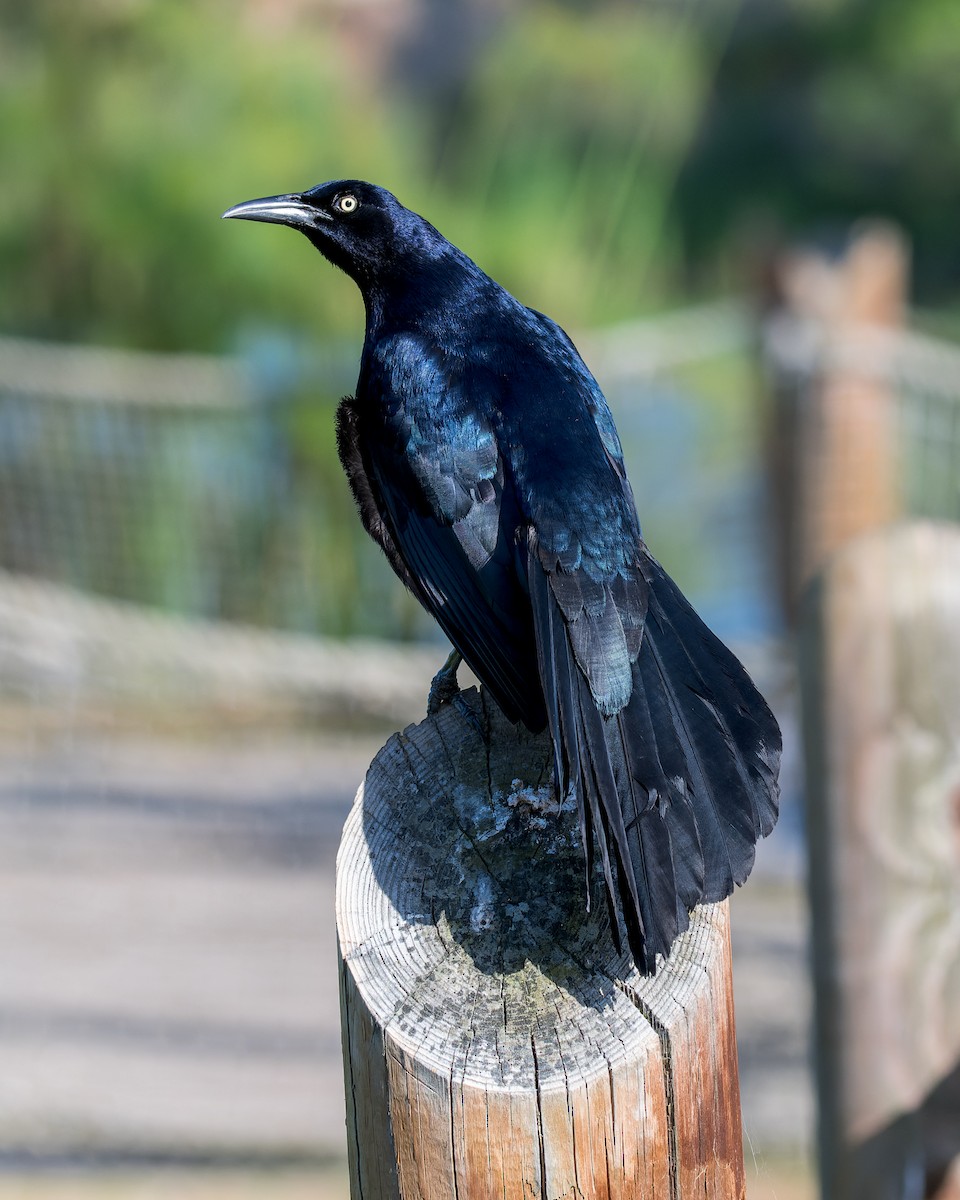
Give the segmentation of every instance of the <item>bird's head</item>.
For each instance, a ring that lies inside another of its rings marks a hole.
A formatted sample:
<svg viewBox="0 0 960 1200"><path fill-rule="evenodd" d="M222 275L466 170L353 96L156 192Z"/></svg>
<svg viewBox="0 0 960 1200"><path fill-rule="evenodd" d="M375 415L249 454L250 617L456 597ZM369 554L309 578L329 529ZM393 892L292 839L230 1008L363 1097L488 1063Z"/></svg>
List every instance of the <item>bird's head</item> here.
<svg viewBox="0 0 960 1200"><path fill-rule="evenodd" d="M249 220L287 225L304 233L326 258L353 278L365 292L372 284L389 277L402 268L404 262L428 260L453 249L428 222L403 206L390 192L372 184L356 180L338 180L315 186L306 191L252 200L235 205L223 213L223 218Z"/></svg>

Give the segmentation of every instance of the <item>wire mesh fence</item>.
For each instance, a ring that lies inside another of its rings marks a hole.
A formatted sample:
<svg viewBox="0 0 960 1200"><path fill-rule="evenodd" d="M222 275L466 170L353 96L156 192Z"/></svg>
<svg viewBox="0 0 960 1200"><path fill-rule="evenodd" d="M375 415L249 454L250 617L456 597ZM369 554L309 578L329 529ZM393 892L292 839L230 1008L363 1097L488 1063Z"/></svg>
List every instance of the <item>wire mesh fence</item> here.
<svg viewBox="0 0 960 1200"><path fill-rule="evenodd" d="M839 339L821 324L785 316L771 319L766 326L764 346L769 368L792 393L795 405L814 426L807 433L810 455L822 452L827 437L822 410L815 401L826 380L839 378L848 386L870 389L864 420L887 425L891 433L889 453L896 515L960 520L960 347L912 332L862 328L848 331ZM853 445L852 454L862 449Z"/></svg>
<svg viewBox="0 0 960 1200"><path fill-rule="evenodd" d="M352 628L342 597L351 590L358 562L350 539L340 535L348 508L344 489L336 490L323 457L315 464L302 448L301 411L295 391L276 395L239 362L185 356L162 359L78 348L36 347L6 340L0 346L0 566L98 594L186 614L317 632L323 624L337 632ZM375 633L380 585L375 579L365 583L372 599L364 608Z"/></svg>
<svg viewBox="0 0 960 1200"><path fill-rule="evenodd" d="M853 536L904 518L960 521L960 349L907 331L860 326L838 331L795 315L782 315L766 323L763 346L775 425L771 441L772 485L780 516L774 548L778 558L781 601L792 617L803 586L837 548Z"/></svg>
<svg viewBox="0 0 960 1200"><path fill-rule="evenodd" d="M402 589L359 526L333 447L333 408L355 371L356 347L333 347L312 356L267 342L243 359L141 355L0 340L0 697L66 714L68 723L107 704L196 712L200 708L258 710L317 718L371 716L396 725L421 714L416 697L443 650L434 627ZM715 629L746 653L755 672L776 676L785 589L777 590L777 551L794 588L828 542L863 520L911 515L960 517L960 349L916 335L857 328L838 335L823 324L781 313L759 326L746 304L725 302L603 331L578 339L614 408L647 541ZM791 527L772 521L771 484L790 511Z"/></svg>
<svg viewBox="0 0 960 1200"><path fill-rule="evenodd" d="M430 637L432 629L359 529L334 451L332 409L350 383L352 350L337 350L287 369L282 387L268 380L256 355L249 361L149 356L0 340L0 571L182 616L325 636ZM745 307L727 303L582 338L584 352L615 408L646 538L722 635L740 641L775 635L781 623L772 580L768 487L764 418L753 357L758 335ZM772 418L788 425L798 479L806 479L802 520L808 530L865 504L884 469L887 513L960 519L960 350L913 334L858 330L838 340L817 324L783 316L768 321L761 337L768 378L783 401ZM841 455L826 484L821 473L828 454ZM825 386L841 392L824 403Z"/></svg>
<svg viewBox="0 0 960 1200"><path fill-rule="evenodd" d="M319 362L287 366L283 386L264 382L263 362L144 356L139 366L134 355L0 340L0 569L184 615L320 634L376 635L407 640L430 629L359 529L333 449L333 407L351 379L342 354L326 353ZM696 591L722 605L722 583L712 578L710 538L698 535L701 514L725 509L755 457L752 399L735 372L745 350L748 326L742 309L726 305L593 336L587 351L618 413L649 539L671 554ZM734 379L684 382L681 373L719 360ZM725 531L729 541L754 542L754 533L734 526Z"/></svg>

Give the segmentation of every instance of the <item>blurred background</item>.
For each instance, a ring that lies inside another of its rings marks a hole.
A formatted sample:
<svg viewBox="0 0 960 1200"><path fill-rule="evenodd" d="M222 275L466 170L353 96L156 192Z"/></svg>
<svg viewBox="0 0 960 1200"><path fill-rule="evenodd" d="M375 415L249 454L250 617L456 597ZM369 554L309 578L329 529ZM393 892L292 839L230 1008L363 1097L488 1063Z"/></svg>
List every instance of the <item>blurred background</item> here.
<svg viewBox="0 0 960 1200"><path fill-rule="evenodd" d="M335 455L333 410L354 383L364 317L356 289L288 231L218 222L229 204L341 177L371 178L423 213L516 295L570 330L613 404L647 540L717 632L738 650L777 710L785 730L784 815L734 909L737 1005L751 1197L816 1195L801 736L793 643L803 585L848 538L901 517L960 521L960 80L957 0L536 0L86 0L0 0L0 1196L345 1196L346 1186L332 873L340 827L367 764L389 732L419 718L445 646L362 533Z"/></svg>

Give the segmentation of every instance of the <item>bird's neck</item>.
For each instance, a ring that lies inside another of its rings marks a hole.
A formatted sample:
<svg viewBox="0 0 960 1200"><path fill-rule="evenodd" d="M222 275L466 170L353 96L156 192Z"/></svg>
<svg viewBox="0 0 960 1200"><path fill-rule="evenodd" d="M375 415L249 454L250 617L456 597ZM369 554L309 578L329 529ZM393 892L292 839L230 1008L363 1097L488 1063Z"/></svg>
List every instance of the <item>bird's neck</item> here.
<svg viewBox="0 0 960 1200"><path fill-rule="evenodd" d="M468 258L457 250L454 257L396 264L393 270L381 272L371 280L357 280L364 300L368 337L389 333L412 332L446 341L464 324L460 319L468 314L474 319L482 319L485 311L495 307L503 290Z"/></svg>

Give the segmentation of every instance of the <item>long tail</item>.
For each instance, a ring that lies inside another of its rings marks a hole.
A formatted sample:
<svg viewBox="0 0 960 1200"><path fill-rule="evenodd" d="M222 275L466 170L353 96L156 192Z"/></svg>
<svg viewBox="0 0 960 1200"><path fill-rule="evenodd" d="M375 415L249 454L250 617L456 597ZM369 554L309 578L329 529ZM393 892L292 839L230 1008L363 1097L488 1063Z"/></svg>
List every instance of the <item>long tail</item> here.
<svg viewBox="0 0 960 1200"><path fill-rule="evenodd" d="M594 837L602 858L609 903L623 915L630 949L641 970L653 972L658 954L666 957L677 934L688 926L690 910L699 903L722 900L747 878L754 862L756 841L771 831L777 819L781 739L776 720L739 661L705 625L661 566L650 557L643 565L650 595L642 641L632 671L634 684L628 705L612 716L601 715L586 678L575 662L563 618L548 587L535 596L551 638L540 661L560 782L577 790L589 874Z"/></svg>

